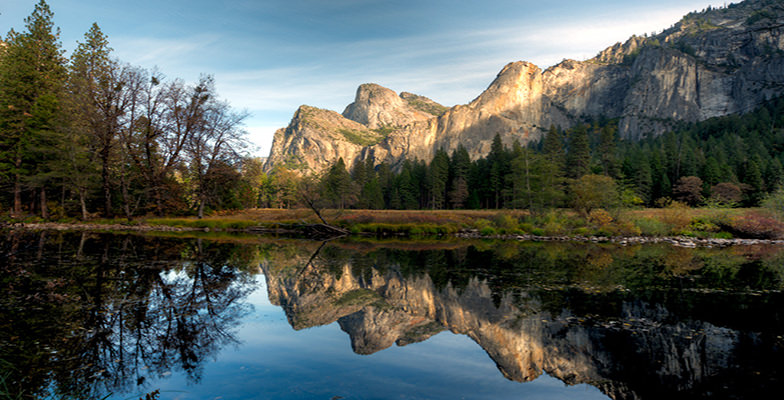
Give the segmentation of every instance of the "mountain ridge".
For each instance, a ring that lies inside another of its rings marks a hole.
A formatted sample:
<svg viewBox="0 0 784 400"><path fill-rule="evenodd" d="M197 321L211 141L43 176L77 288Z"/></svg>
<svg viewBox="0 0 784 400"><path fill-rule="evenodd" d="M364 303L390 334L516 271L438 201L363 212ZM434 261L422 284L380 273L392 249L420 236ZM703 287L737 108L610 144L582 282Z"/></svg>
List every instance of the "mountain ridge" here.
<svg viewBox="0 0 784 400"><path fill-rule="evenodd" d="M329 133L335 119L315 120L310 130L300 129L294 122L276 135L265 170L269 172L277 166L295 166L303 172L319 172L341 157L349 168L357 161L370 158L376 163L386 162L394 169L406 159L430 160L439 147L451 152L462 144L473 159L486 155L496 133L507 146L517 140L524 144L539 139L550 125L568 128L595 118L618 118L619 135L626 139L637 140L662 134L681 122L696 122L713 117L749 111L766 100L784 93L784 7L776 0L748 0L742 3L688 14L670 28L651 36L635 36L606 48L595 57L585 61L565 60L544 70L529 62L518 61L507 64L486 89L468 104L452 106L441 113L428 113L411 106L401 95L375 84L360 85L354 102L345 108L343 117L376 132L378 141L356 141L349 137L339 138ZM330 141L342 141L347 143L326 145ZM431 106L440 110L444 107L434 102Z"/></svg>

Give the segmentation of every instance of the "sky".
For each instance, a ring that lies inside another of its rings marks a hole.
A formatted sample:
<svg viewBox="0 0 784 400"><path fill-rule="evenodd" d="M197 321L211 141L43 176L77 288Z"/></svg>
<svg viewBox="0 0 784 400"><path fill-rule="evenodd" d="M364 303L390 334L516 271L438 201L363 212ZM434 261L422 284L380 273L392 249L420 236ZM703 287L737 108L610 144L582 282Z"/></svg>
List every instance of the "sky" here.
<svg viewBox="0 0 784 400"><path fill-rule="evenodd" d="M213 74L219 95L236 109L250 112L245 124L253 156L267 156L275 130L286 126L297 108L303 104L342 112L353 99L358 85L373 82L399 92L404 91L424 95L446 106L468 103L481 93L506 63L520 60L532 62L544 69L566 59L584 60L592 57L605 48L634 35L663 31L689 12L727 4L713 0L600 1L588 0L492 0L476 1L452 0L135 0L48 0L67 56L95 21L99 24L119 60L150 69L156 68L168 77L195 82L201 74ZM38 0L1 0L0 5L0 33L24 30L24 21Z"/></svg>

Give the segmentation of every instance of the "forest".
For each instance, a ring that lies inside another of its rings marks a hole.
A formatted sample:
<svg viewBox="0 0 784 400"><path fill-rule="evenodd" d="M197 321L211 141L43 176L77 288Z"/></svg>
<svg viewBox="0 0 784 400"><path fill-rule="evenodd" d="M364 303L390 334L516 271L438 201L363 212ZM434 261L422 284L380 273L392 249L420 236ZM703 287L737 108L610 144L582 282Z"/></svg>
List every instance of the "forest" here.
<svg viewBox="0 0 784 400"><path fill-rule="evenodd" d="M371 160L354 162L350 171L342 158L320 174L304 174L294 166L280 164L265 174L262 159L247 156L243 122L248 114L235 110L217 94L213 77L204 74L195 84L165 77L161 72L127 64L114 57L109 42L97 24L92 25L69 58L65 57L50 7L41 0L26 20L23 32L10 31L0 46L0 211L13 218L38 217L51 220L74 218L117 217L131 219L147 215L193 215L201 217L213 211L252 208L455 209L526 209L534 211L568 207L587 213L594 208L633 207L665 207L676 201L691 206L753 207L781 187L784 144L784 99L771 99L748 114L726 116L695 123L678 123L676 129L661 136L632 141L617 136L617 120L599 118L568 129L550 127L536 143L505 143L496 136L489 154L473 161L465 148L436 151L432 160L408 160L396 167Z"/></svg>
<svg viewBox="0 0 784 400"><path fill-rule="evenodd" d="M0 184L3 189L2 209L12 217L36 214L45 219L78 215L84 220L97 213L106 217L188 212L202 215L206 207L237 207L245 162L243 121L247 114L232 109L227 102L217 96L213 77L204 74L196 83L189 84L180 79L168 79L161 72L129 65L114 58L108 40L97 24L93 24L69 58L65 57L49 6L42 0L26 20L23 32L9 31L0 48Z"/></svg>
<svg viewBox="0 0 784 400"><path fill-rule="evenodd" d="M506 147L496 135L489 155L472 161L466 149L461 146L450 153L439 149L431 161L406 160L397 173L386 164L374 165L371 161L357 163L349 172L343 160L338 160L314 183L293 183L292 173L283 166L273 170L262 193L262 205L272 207L291 206L302 193L321 200L326 207L374 209L498 209L502 208L538 210L567 207L587 212L593 208L632 207L665 207L676 201L690 206L755 207L782 185L782 153L784 146L784 98L769 100L753 112L716 118L696 123L681 123L678 128L661 136L637 141L623 140L617 136L617 120L597 120L565 130L551 126L541 140L523 147L519 142Z"/></svg>

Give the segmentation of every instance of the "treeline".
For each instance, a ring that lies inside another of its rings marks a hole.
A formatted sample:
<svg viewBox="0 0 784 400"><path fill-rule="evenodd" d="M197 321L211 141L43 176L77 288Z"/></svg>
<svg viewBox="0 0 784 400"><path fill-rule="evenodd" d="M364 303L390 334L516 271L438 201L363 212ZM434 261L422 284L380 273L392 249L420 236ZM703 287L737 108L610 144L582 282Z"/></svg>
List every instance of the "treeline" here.
<svg viewBox="0 0 784 400"><path fill-rule="evenodd" d="M406 160L396 173L386 164L375 165L370 161L357 163L349 172L341 158L320 177L302 179L283 167L276 168L266 180L261 192L261 203L266 206L287 207L296 205L299 194L318 201L324 206L378 209L454 209L523 208L537 210L559 207L572 207L587 212L592 208L622 206L666 206L675 200L691 205L757 206L764 197L781 186L784 140L784 99L774 99L751 113L716 118L693 124L684 124L674 131L658 137L637 141L621 140L617 135L617 120L598 120L563 131L552 126L541 141L526 146L516 143L506 147L496 135L489 155L472 161L467 149L461 146L450 153L439 149L431 161Z"/></svg>
<svg viewBox="0 0 784 400"><path fill-rule="evenodd" d="M129 65L113 57L107 38L94 23L70 57L65 57L49 6L41 0L27 19L23 32L10 31L0 45L0 197L5 211L15 217L35 213L45 218L78 215L85 219L96 210L108 218L119 215L129 218L139 214L192 213L201 215L210 207L241 207L251 184L243 178L242 169L260 169L260 165L247 165L241 153L244 145L242 124L246 114L234 110L217 96L212 76L202 76L196 83L188 84L179 79L167 79L159 72Z"/></svg>

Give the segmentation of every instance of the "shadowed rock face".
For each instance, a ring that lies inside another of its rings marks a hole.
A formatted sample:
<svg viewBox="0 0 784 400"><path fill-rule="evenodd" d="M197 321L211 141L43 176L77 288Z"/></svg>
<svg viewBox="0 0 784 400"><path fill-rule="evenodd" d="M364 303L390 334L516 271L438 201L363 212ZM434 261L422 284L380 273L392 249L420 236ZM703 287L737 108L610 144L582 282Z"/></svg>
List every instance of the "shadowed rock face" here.
<svg viewBox="0 0 784 400"><path fill-rule="evenodd" d="M265 165L266 171L286 163L303 171L319 171L342 156L348 167L357 160L371 159L398 167L405 158L430 160L439 147L451 152L461 143L474 159L486 155L497 133L508 146L518 139L523 144L538 139L550 125L567 128L584 121L585 117L619 118L619 132L623 137L637 139L659 135L679 121L694 122L717 116L750 111L769 98L781 95L784 91L784 10L778 2L766 0L748 0L733 7L689 14L671 28L653 37L635 37L607 48L593 59L582 61L567 60L545 70L527 62L514 62L505 66L488 88L469 104L454 106L443 113L443 107L424 97L403 93L399 96L390 90L374 84L364 84L358 88L355 101L346 108L342 117L361 126L351 128L359 131L385 130L365 135L334 135L335 118L314 119L308 130L298 123L297 114L289 127L276 133L270 157Z"/></svg>
<svg viewBox="0 0 784 400"><path fill-rule="evenodd" d="M359 272L356 266L315 258L303 268L274 271L263 265L271 303L283 306L292 327L299 329L336 322L351 338L352 349L359 354L370 354L393 346L422 341L444 330L468 336L485 350L506 378L522 382L534 380L544 372L568 384L589 383L613 398L624 399L672 397L677 398L711 397L711 391L730 385L728 398L756 383L744 382L756 367L780 356L782 343L768 334L751 332L718 325L721 321L701 320L698 315L671 311L670 307L683 307L670 299L684 295L678 291L636 295L623 290L595 295L582 290L523 289L494 292L487 281L474 277L461 287L436 285L427 273L405 275L401 265L384 265ZM714 306L698 297L695 309ZM600 304L593 309L585 304Z"/></svg>

